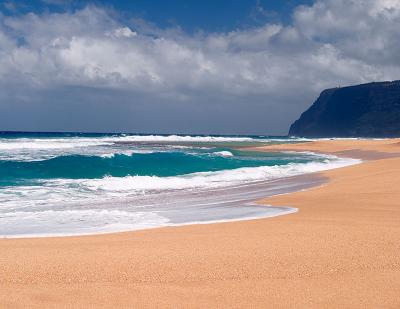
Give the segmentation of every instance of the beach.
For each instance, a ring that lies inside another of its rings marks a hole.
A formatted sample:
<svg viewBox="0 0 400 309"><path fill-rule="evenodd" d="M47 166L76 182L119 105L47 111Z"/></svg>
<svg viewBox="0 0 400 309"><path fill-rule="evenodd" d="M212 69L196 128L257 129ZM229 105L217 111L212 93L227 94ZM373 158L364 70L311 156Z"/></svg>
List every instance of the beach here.
<svg viewBox="0 0 400 309"><path fill-rule="evenodd" d="M297 213L271 218L224 223L160 228L148 230L91 236L14 239L0 239L0 308L400 308L400 139L382 140L328 140L288 145L283 144L257 148L258 151L311 151L365 159L362 164L326 171L320 174L328 180L321 186L299 192L275 196L259 202L266 205L295 207L299 209Z"/></svg>

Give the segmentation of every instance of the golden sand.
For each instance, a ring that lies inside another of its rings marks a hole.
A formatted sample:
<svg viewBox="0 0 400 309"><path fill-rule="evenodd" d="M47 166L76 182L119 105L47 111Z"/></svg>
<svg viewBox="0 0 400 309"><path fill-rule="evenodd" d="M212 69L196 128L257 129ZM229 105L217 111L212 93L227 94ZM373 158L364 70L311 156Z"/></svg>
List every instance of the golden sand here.
<svg viewBox="0 0 400 309"><path fill-rule="evenodd" d="M105 235L38 239L0 239L0 308L400 308L400 158L385 158L322 173L331 180L323 186L306 191L269 198L262 203L299 207L299 213L273 218L226 223L167 228ZM276 150L307 150L336 153L346 151L361 152L365 155L371 151L397 154L400 150L399 140L379 141L325 141L297 145L272 146Z"/></svg>

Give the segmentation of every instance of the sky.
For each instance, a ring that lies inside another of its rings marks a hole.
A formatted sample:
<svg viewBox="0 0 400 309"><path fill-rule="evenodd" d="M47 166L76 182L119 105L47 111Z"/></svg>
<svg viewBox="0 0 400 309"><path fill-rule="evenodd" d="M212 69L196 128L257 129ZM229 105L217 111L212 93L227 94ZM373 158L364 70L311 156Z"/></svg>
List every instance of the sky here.
<svg viewBox="0 0 400 309"><path fill-rule="evenodd" d="M316 98L323 89L368 82L400 79L400 0L318 0L314 1L220 0L155 0L107 1L49 0L13 1L2 0L0 4L0 130L111 132L286 135L290 125Z"/></svg>

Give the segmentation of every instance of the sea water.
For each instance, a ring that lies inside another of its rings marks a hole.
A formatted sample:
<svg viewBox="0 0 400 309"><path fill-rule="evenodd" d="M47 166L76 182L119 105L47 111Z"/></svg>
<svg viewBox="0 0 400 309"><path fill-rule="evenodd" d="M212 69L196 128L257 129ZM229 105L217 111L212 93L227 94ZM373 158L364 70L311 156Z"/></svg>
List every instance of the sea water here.
<svg viewBox="0 0 400 309"><path fill-rule="evenodd" d="M248 136L216 136L60 133L16 133L2 132L0 136L0 237L13 237L77 235L134 230L174 225L215 222L267 217L296 212L292 207L267 207L255 205L255 200L266 196L300 190L322 182L319 177L291 177L353 164L359 160L340 158L328 155L318 155L313 153L267 152L248 151L245 147L287 142L304 142L308 140L284 137Z"/></svg>

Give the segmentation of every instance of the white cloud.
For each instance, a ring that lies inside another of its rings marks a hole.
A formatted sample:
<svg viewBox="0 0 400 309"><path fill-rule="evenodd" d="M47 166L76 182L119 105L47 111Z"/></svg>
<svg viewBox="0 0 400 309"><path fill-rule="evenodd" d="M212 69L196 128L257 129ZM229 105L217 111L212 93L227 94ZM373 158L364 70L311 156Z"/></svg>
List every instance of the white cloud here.
<svg viewBox="0 0 400 309"><path fill-rule="evenodd" d="M108 33L109 35L114 36L118 38L124 37L129 38L137 35L137 33L133 31L128 27L121 27L116 29L110 33Z"/></svg>
<svg viewBox="0 0 400 309"><path fill-rule="evenodd" d="M7 87L11 84L26 88L27 92L53 89L66 86L89 87L124 91L141 97L141 104L161 104L164 99L207 105L224 103L228 109L232 105L251 106L255 96L259 102L264 98L264 111L289 109L302 110L319 91L326 87L378 80L400 79L400 0L375 1L371 0L320 0L309 6L300 6L293 13L292 25L268 24L254 29L238 30L227 33L201 33L190 35L175 29L160 29L152 27L151 31L142 31L133 25L121 23L104 9L90 6L77 12L60 14L48 13L39 16L31 13L24 16L12 17L0 16L0 87ZM292 115L282 121L272 130L280 131L294 119Z"/></svg>

